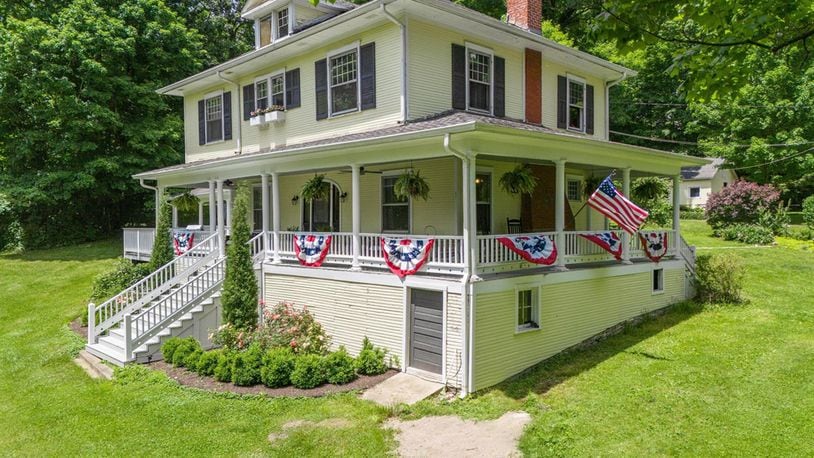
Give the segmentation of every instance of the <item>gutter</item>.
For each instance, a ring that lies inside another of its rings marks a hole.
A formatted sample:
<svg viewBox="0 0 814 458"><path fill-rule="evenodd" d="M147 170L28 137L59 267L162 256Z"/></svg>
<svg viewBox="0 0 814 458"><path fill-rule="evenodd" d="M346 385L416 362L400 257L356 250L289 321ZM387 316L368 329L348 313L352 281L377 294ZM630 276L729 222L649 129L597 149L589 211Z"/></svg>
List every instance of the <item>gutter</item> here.
<svg viewBox="0 0 814 458"><path fill-rule="evenodd" d="M242 108L243 104L241 99L242 95L241 91L240 86L236 81L229 79L223 76L223 72L219 70L216 74L218 78L235 86L237 98L238 106L237 140L237 144L238 154L242 154ZM233 120L235 117L233 113L232 118Z"/></svg>
<svg viewBox="0 0 814 458"><path fill-rule="evenodd" d="M619 84L628 78L629 76L627 72L623 72L622 77L612 81L606 81L605 84L605 139L610 141L610 104L609 97L610 89L614 86Z"/></svg>
<svg viewBox="0 0 814 458"><path fill-rule="evenodd" d="M155 219L156 217L155 223L157 228L158 223L160 208L160 199L159 188L156 186L150 186L144 183L144 178L140 178L139 181L140 186L146 189L154 191L155 195Z"/></svg>
<svg viewBox="0 0 814 458"><path fill-rule="evenodd" d="M385 17L400 27L401 37L401 49L402 53L401 60L401 67L402 71L401 78L401 114L402 122L406 122L408 118L408 107L407 103L408 99L408 82L407 84L408 73L407 34L406 25L393 16L391 13L386 10L386 5L384 1L380 0L380 10Z"/></svg>

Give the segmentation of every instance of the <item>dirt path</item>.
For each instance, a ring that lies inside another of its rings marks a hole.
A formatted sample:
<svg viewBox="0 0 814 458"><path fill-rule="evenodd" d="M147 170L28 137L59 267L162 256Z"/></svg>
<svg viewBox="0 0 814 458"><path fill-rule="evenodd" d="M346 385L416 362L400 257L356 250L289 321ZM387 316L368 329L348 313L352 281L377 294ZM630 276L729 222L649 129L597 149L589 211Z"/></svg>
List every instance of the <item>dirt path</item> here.
<svg viewBox="0 0 814 458"><path fill-rule="evenodd" d="M463 420L455 416L444 416L428 417L412 421L389 420L387 426L396 430L396 438L399 443L398 454L404 457L439 457L443 456L466 457L508 457L521 456L516 445L525 427L532 418L525 412L508 412L498 419L489 421L481 421Z"/></svg>

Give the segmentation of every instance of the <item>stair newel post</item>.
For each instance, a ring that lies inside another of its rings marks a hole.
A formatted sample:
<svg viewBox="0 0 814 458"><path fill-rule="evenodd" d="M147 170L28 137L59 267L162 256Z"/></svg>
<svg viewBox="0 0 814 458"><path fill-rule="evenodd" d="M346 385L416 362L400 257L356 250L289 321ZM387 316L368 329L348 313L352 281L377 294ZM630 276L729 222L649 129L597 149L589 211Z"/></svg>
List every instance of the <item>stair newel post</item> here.
<svg viewBox="0 0 814 458"><path fill-rule="evenodd" d="M88 328L87 326L88 334L88 343L92 344L96 343L95 338L96 338L95 333L95 304L91 302L88 305Z"/></svg>
<svg viewBox="0 0 814 458"><path fill-rule="evenodd" d="M132 322L132 318L131 314L126 314L124 317L124 362L128 362L130 359L132 348L131 350L132 328L131 324Z"/></svg>

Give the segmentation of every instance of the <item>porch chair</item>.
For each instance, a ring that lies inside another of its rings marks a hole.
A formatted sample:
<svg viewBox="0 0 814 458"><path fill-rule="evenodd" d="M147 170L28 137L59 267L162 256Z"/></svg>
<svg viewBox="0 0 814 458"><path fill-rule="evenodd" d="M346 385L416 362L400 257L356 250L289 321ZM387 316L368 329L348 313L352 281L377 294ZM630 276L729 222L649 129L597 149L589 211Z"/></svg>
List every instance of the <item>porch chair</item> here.
<svg viewBox="0 0 814 458"><path fill-rule="evenodd" d="M507 234L517 234L521 233L521 219L518 218L516 219L507 218Z"/></svg>

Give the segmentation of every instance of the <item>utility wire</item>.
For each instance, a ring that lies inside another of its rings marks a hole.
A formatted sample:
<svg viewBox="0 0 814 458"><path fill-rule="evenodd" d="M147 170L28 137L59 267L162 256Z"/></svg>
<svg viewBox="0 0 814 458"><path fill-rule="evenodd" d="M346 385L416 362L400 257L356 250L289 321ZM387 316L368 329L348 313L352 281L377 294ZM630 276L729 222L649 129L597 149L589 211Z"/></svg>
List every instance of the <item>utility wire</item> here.
<svg viewBox="0 0 814 458"><path fill-rule="evenodd" d="M676 144L688 146L717 146L740 147L751 147L755 146L768 147L788 147L801 146L810 144L814 144L814 141L808 141L797 143L785 143L763 144L702 144L695 142L659 138L653 137L643 136L611 130L609 132L613 134L625 136L639 139L657 142Z"/></svg>
<svg viewBox="0 0 814 458"><path fill-rule="evenodd" d="M781 105L766 105L744 104L738 104L730 105L718 103L707 103L695 102L691 105L714 107L722 107L735 106L743 108L766 108L770 109L787 108L805 108L807 109L814 108L812 105L787 104ZM630 102L629 105L652 106L683 107L687 107L691 104L685 103L655 102Z"/></svg>
<svg viewBox="0 0 814 458"><path fill-rule="evenodd" d="M764 163L755 165L745 166L736 168L726 169L729 170L742 170L760 167L777 163L785 161L814 151L814 147L811 147L804 150L781 158Z"/></svg>

